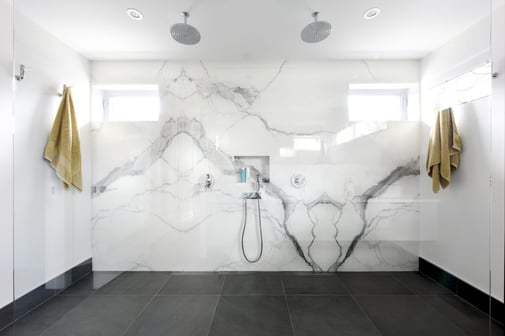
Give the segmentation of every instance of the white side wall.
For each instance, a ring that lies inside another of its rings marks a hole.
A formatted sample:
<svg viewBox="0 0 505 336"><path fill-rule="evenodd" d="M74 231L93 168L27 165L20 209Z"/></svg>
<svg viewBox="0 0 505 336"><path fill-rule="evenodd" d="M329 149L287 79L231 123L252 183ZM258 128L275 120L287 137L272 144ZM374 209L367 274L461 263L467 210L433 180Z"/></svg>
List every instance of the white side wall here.
<svg viewBox="0 0 505 336"><path fill-rule="evenodd" d="M12 0L0 0L0 307L4 306L12 301L13 291L13 274L12 269L13 265L12 236L13 201L12 197L13 193L12 174L13 161L12 150L12 98L13 94L12 87L13 52L12 45L13 28L12 19Z"/></svg>
<svg viewBox="0 0 505 336"><path fill-rule="evenodd" d="M15 294L16 298L60 274L91 256L91 233L90 224L91 204L90 200L91 160L89 119L90 115L89 62L39 27L16 12L15 21L16 36L15 41L16 64L24 64L31 69L22 82L17 82L15 100L16 129L14 142L15 254ZM65 191L49 164L43 158L43 153L47 140L60 100L57 93L62 91L63 84L72 86L81 139L83 182L84 191L80 193L75 191Z"/></svg>
<svg viewBox="0 0 505 336"><path fill-rule="evenodd" d="M431 181L423 168L421 175L421 197L423 201L421 208L421 257L428 260L485 292L489 292L489 269L499 271L494 274L493 296L503 300L503 233L494 242L493 258L490 254L490 237L503 232L503 160L504 156L503 137L503 109L499 111L495 109L491 112L491 98L487 97L466 104L453 106L456 120L463 144L460 167L453 176L452 186L435 195L431 190ZM425 163L427 143L438 99L433 96L431 89L437 85L454 78L490 61L490 22L488 18L475 25L447 44L424 59L421 64L422 107L421 162ZM493 187L489 188L489 178L491 174L493 178ZM495 129L491 129L492 122Z"/></svg>
<svg viewBox="0 0 505 336"><path fill-rule="evenodd" d="M493 144L492 175L493 179L492 198L492 205L493 209L492 213L491 242L491 284L493 296L497 297L503 301L504 295L504 245L504 226L505 220L504 211L505 197L504 178L505 130L505 0L494 0L495 7L492 25L492 50L493 72L499 74L493 81L492 114L492 134Z"/></svg>

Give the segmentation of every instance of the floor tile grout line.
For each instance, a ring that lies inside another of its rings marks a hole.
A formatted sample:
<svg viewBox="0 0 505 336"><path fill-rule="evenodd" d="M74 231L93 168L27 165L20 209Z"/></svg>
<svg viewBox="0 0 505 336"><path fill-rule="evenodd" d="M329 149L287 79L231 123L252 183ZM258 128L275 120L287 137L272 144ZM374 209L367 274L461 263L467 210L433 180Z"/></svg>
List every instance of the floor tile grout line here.
<svg viewBox="0 0 505 336"><path fill-rule="evenodd" d="M364 308L352 294L350 296L353 301L354 301L358 308L363 314L366 318L375 328L380 335L384 336L384 334L377 324L376 324L366 311Z"/></svg>
<svg viewBox="0 0 505 336"><path fill-rule="evenodd" d="M352 296L351 290L347 287L344 280L337 274L336 278L338 282L345 290L347 294L345 295L349 296Z"/></svg>
<svg viewBox="0 0 505 336"><path fill-rule="evenodd" d="M293 336L296 336L295 331L294 325L293 323L289 305L285 288L284 281L283 279L280 279L284 295L285 302L289 320L290 322L291 332Z"/></svg>
<svg viewBox="0 0 505 336"><path fill-rule="evenodd" d="M157 298L157 294L163 289L168 282L171 277L172 277L173 273L170 273L167 278L159 288L151 297L148 301L135 317L132 320L121 335L121 336L125 336L127 333L135 323L140 317L147 309L152 302Z"/></svg>
<svg viewBox="0 0 505 336"><path fill-rule="evenodd" d="M104 294L99 294L100 289L101 290L108 285L113 283L114 281L118 281L125 276L129 272L127 271L119 271L122 273L120 273L116 276L104 284L99 288L93 291L90 295L91 296L95 296L104 295Z"/></svg>
<svg viewBox="0 0 505 336"><path fill-rule="evenodd" d="M395 282L399 284L410 292L415 295L418 295L418 293L417 293L413 290L406 284L404 282L397 278L393 275L391 275L391 277Z"/></svg>
<svg viewBox="0 0 505 336"><path fill-rule="evenodd" d="M207 336L211 336L210 335L217 310L219 304L221 299L225 284L225 277L223 277L223 278L220 291L214 308L210 321L208 328Z"/></svg>
<svg viewBox="0 0 505 336"><path fill-rule="evenodd" d="M66 316L76 309L85 301L89 299L90 299L91 295L92 294L90 294L82 299L79 303L79 304L67 311L58 319L53 323L42 331L39 335L39 336L43 336L49 330L56 325L59 321L63 320Z"/></svg>
<svg viewBox="0 0 505 336"><path fill-rule="evenodd" d="M355 302L355 303L359 309L375 328L380 335L384 336L384 333L379 328L376 324L368 314L362 306L356 299L354 295L346 285L344 281L341 279L339 279L342 285L347 291L349 294L349 295L353 302Z"/></svg>
<svg viewBox="0 0 505 336"><path fill-rule="evenodd" d="M88 272L90 273L87 273L83 276L79 278L76 282L66 288L62 289L54 289L54 294L52 295L48 298L39 303L23 314L18 318L13 321L4 328L0 329L0 331L7 329L7 327L13 326L16 322L27 316L51 301L56 298L62 296L61 293L62 293L66 290L74 286L86 277L92 273L93 272ZM13 307L13 308L15 312L15 303ZM45 332L46 328L43 332Z"/></svg>
<svg viewBox="0 0 505 336"><path fill-rule="evenodd" d="M39 335L39 336L43 336L43 335L60 321L65 318L68 314L78 308L78 306L88 299L93 296L94 293L92 292L87 295L73 296L69 296L61 295L62 292L54 297L52 298L54 299L58 297L78 297L82 298L78 305L65 312L62 316L49 326L44 329ZM93 274L93 272L92 272L90 273L89 273L85 276L80 278L80 280L73 285L73 286L77 284L80 281L84 280L85 277ZM46 303L50 300L48 300L43 303Z"/></svg>
<svg viewBox="0 0 505 336"><path fill-rule="evenodd" d="M75 296L83 299L78 304L67 311L59 318L53 323L49 326L42 330L39 336L43 336L43 335L60 321L71 312L75 310L78 306L91 297L93 293L91 293L85 296ZM85 276L81 277L75 284L69 287L69 288L75 285L80 281L84 280L85 277L93 274L93 272L92 272L90 273L89 273ZM60 295L63 291L49 300L46 300L43 304L48 302L53 299L55 299L58 297L65 297L61 295ZM41 303L41 305L39 307L43 305ZM14 324L11 325L14 326Z"/></svg>

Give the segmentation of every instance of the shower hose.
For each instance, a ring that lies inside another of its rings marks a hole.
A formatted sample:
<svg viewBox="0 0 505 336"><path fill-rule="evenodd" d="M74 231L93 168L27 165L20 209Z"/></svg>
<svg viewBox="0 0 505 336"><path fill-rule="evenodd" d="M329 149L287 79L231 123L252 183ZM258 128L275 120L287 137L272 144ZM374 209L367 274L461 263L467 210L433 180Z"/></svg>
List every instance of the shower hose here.
<svg viewBox="0 0 505 336"><path fill-rule="evenodd" d="M244 199L244 224L242 232L241 242L241 246L243 255L247 262L251 263L255 263L259 261L261 259L263 252L263 243L262 222L261 215L260 200L261 199L257 198L258 214L259 221L260 243L260 248L259 255L254 259L249 259L245 251L244 242L245 233L247 225L247 199Z"/></svg>

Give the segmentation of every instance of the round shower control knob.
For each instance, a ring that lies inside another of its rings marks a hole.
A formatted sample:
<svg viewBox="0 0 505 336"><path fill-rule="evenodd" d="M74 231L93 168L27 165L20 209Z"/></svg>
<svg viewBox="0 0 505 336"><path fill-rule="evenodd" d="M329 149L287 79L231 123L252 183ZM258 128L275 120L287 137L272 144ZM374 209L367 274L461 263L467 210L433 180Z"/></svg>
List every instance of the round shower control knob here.
<svg viewBox="0 0 505 336"><path fill-rule="evenodd" d="M306 180L305 176L301 174L296 174L291 177L291 182L292 186L296 188L300 188L304 187Z"/></svg>

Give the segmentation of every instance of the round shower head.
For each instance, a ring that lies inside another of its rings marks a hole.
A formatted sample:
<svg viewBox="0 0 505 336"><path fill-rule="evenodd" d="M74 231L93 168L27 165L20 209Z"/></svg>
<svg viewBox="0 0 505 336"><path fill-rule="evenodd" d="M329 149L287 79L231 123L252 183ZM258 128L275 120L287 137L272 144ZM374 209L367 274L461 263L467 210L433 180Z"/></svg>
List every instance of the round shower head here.
<svg viewBox="0 0 505 336"><path fill-rule="evenodd" d="M330 23L323 21L318 21L319 12L314 12L312 15L315 21L311 23L304 27L301 33L301 38L304 42L309 43L316 43L322 41L328 37L331 33L332 29Z"/></svg>
<svg viewBox="0 0 505 336"><path fill-rule="evenodd" d="M184 23L178 23L173 25L170 31L173 38L178 42L182 44L189 45L194 45L200 42L201 36L198 30L192 26L187 23L187 19L190 13L184 12L181 14L184 18Z"/></svg>

